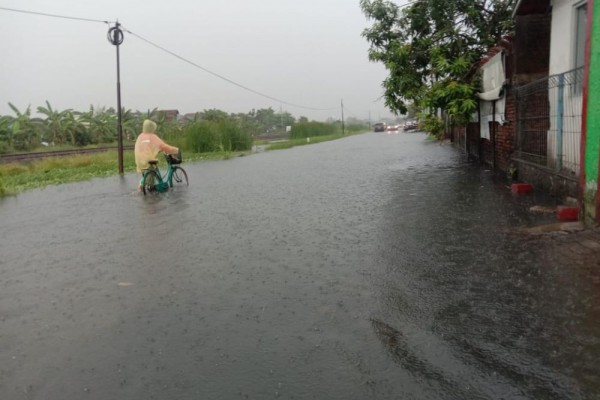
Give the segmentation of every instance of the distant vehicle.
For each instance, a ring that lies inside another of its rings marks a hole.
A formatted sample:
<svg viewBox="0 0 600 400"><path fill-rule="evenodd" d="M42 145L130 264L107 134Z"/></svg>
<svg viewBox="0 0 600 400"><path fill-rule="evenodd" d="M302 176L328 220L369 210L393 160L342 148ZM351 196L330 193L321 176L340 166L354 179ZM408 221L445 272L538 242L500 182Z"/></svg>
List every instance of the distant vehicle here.
<svg viewBox="0 0 600 400"><path fill-rule="evenodd" d="M383 123L375 123L374 126L374 132L381 132L385 131L385 124Z"/></svg>
<svg viewBox="0 0 600 400"><path fill-rule="evenodd" d="M417 130L418 128L418 123L415 121L406 121L403 127L404 132L405 131L410 131Z"/></svg>
<svg viewBox="0 0 600 400"><path fill-rule="evenodd" d="M387 131L398 131L399 129L399 125L395 124L390 124L392 125L388 125L386 128Z"/></svg>

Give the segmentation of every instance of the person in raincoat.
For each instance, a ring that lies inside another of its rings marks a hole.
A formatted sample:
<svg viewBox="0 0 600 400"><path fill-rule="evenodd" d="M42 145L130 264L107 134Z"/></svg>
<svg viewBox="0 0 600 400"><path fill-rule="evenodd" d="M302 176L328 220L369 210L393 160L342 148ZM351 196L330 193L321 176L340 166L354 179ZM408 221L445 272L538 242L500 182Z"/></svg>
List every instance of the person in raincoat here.
<svg viewBox="0 0 600 400"><path fill-rule="evenodd" d="M155 122L147 119L143 123L142 133L139 134L136 140L134 152L135 156L136 168L138 173L143 173L143 170L149 168L149 161L157 159L157 156L160 151L173 155L178 156L179 150L177 147L171 146L164 142L156 133L157 126ZM141 180L139 185L137 190L141 190Z"/></svg>

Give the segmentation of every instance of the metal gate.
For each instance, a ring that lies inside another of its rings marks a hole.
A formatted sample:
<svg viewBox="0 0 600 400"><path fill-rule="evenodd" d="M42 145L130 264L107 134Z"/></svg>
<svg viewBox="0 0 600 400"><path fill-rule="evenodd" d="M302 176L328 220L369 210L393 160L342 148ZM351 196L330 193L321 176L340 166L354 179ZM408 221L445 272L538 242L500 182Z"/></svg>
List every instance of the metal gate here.
<svg viewBox="0 0 600 400"><path fill-rule="evenodd" d="M580 157L580 148L582 128L583 68L579 68L564 73L550 76L520 87L516 88L518 121L517 125L516 158L525 161L533 163L557 173L574 176L579 175Z"/></svg>

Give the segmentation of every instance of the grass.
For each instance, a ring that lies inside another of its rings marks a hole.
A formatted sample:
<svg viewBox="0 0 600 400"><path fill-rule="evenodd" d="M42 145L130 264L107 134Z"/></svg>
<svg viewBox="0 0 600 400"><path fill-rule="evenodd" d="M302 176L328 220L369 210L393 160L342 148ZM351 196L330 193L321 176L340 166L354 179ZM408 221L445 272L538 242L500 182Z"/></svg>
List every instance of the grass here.
<svg viewBox="0 0 600 400"><path fill-rule="evenodd" d="M14 195L27 190L71 182L83 181L98 177L106 177L116 175L118 171L118 162L117 151L107 151L109 152L86 155L77 155L73 156L48 158L26 163L14 163L0 164L0 196ZM220 160L242 155L238 152L199 153L185 154L184 161L215 160ZM126 173L135 172L135 164L133 152L124 152L124 168Z"/></svg>
<svg viewBox="0 0 600 400"><path fill-rule="evenodd" d="M290 140L273 143L267 146L265 150L278 150L291 148L296 146L300 146L314 144L322 142L335 140L339 139L353 135L359 134L365 132L354 132L352 133L348 133L344 135L338 133L330 135L318 136L304 138L290 139Z"/></svg>
<svg viewBox="0 0 600 400"><path fill-rule="evenodd" d="M13 195L23 191L63 183L87 180L96 177L109 176L114 175L118 170L117 151L88 155L81 155L66 157L47 158L27 163L12 163L0 165L0 195ZM135 170L133 157L133 153L127 151L124 155L124 162L127 172Z"/></svg>
<svg viewBox="0 0 600 400"><path fill-rule="evenodd" d="M0 197L18 194L23 191L71 182L83 181L98 177L115 176L118 172L118 165L117 150L87 155L74 155L66 157L60 157L46 158L31 162L0 164ZM360 133L359 132L343 135L337 134L296 139L271 144L265 149L270 150L282 149L334 140ZM237 151L218 151L207 153L200 153L184 152L184 162L212 160L224 160L249 154L249 152ZM133 152L127 150L124 154L124 168L126 173L135 172L135 164Z"/></svg>

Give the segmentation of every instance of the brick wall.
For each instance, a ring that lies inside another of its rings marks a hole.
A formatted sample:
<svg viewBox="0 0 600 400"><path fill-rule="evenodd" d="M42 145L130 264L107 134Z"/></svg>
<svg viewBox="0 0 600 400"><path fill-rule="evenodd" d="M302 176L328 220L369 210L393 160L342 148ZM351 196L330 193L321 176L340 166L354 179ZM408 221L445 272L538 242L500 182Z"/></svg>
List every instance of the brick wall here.
<svg viewBox="0 0 600 400"><path fill-rule="evenodd" d="M480 157L480 144L481 140L480 137L480 128L478 122L474 122L468 124L466 131L467 137L467 143L466 145L469 158L472 159L474 158L479 159Z"/></svg>
<svg viewBox="0 0 600 400"><path fill-rule="evenodd" d="M503 124L495 123L495 142L496 146L495 153L495 158L496 168L502 171L508 171L515 148L516 130L516 96L512 90L508 90L506 94L505 111L505 118L506 122Z"/></svg>
<svg viewBox="0 0 600 400"><path fill-rule="evenodd" d="M511 80L513 85L521 85L530 82L548 75L549 69L550 45L551 13L546 14L515 16L515 36L513 44L513 52L514 56L512 64L514 73Z"/></svg>
<svg viewBox="0 0 600 400"><path fill-rule="evenodd" d="M512 157L515 150L517 113L516 95L510 84L505 89L505 123L490 123L490 134L493 135L490 139L478 139L479 143L474 144L479 150L479 156L481 161L501 171L507 172L512 164ZM510 83L514 70L514 53L508 49L505 49L505 63L507 67L505 71L508 80ZM477 137L479 137L478 127L477 129Z"/></svg>
<svg viewBox="0 0 600 400"><path fill-rule="evenodd" d="M524 15L515 17L515 33L510 46L504 47L505 57L505 71L508 82L506 89L505 116L505 124L493 123L489 130L495 134L494 140L481 139L478 124L470 124L466 129L466 146L470 156L477 157L482 162L495 167L499 170L507 172L513 163L512 158L515 152L518 126L518 105L515 87L519 86L547 76L549 69L550 41L551 14ZM459 143L462 138L457 130L452 132L453 141ZM533 145L545 148L545 143L531 143ZM545 136L538 139L545 141ZM547 101L539 103L543 106ZM546 123L547 119L544 119L542 123Z"/></svg>

